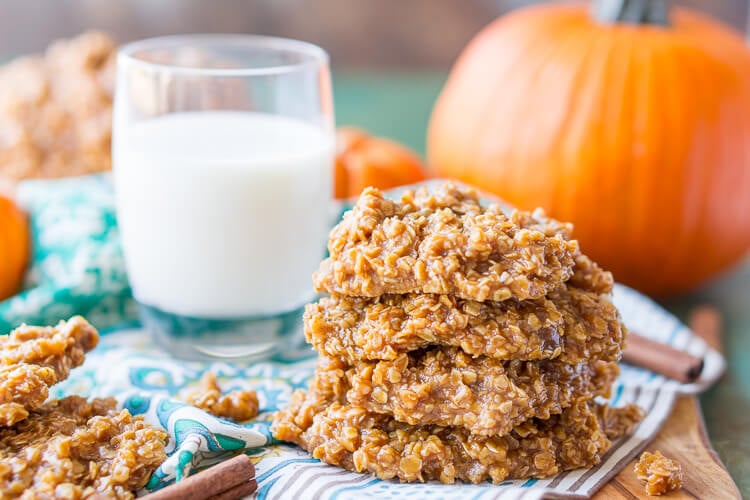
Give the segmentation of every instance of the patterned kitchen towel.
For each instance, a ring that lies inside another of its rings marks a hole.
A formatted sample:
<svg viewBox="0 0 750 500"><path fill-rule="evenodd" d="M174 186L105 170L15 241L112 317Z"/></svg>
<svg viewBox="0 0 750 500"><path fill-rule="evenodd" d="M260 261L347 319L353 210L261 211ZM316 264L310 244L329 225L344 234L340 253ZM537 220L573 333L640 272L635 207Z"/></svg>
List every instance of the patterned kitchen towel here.
<svg viewBox="0 0 750 500"><path fill-rule="evenodd" d="M153 344L147 333L136 326L104 334L100 346L87 356L86 363L55 389L57 397L74 393L95 396L117 395L121 405L138 414L145 414L147 420L168 430L172 439L170 459L158 470L148 487L158 488L196 467L202 468L243 448L255 461L259 486L256 497L263 500L293 498L352 499L373 498L516 499L534 499L552 495L559 497L589 496L632 460L651 440L667 417L677 393L695 393L714 383L725 369L724 359L672 316L646 297L626 287L617 285L613 298L627 325L656 339L705 358L705 369L695 384L679 384L642 369L626 366L615 385L610 403L616 407L635 402L649 413L633 435L616 442L597 467L564 472L550 479L506 481L499 485L479 484L442 485L438 483L402 484L395 480L381 480L366 474L351 473L322 463L295 447L276 442L270 436L270 419L273 412L286 406L293 391L307 386L315 366L315 354L310 350L288 353L267 362L248 364L183 362L174 360ZM240 425L216 418L174 400L195 386L207 370L216 374L224 391L251 387L258 391L262 414L251 422Z"/></svg>
<svg viewBox="0 0 750 500"><path fill-rule="evenodd" d="M23 292L0 303L0 332L7 332L24 322L38 325L55 324L61 319L81 314L102 329L137 317L126 274L115 214L114 194L109 174L102 174L68 179L26 181L19 184L17 192L18 203L29 213L32 237L33 255Z"/></svg>

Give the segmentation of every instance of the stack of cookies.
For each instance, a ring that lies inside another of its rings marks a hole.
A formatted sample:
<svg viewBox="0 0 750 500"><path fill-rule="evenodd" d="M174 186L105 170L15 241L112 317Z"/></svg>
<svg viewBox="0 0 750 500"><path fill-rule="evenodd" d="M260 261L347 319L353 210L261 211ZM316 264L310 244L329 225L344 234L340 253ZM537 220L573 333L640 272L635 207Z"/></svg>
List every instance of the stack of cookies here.
<svg viewBox="0 0 750 500"><path fill-rule="evenodd" d="M329 254L313 277L317 290L331 295L306 308L305 335L321 356L310 390L294 393L289 408L277 414L272 428L276 438L296 443L324 462L403 481L502 481L508 478L547 477L564 470L595 465L617 435L630 430L641 416L637 409L613 410L593 401L596 396L607 397L617 373L625 330L610 297L613 278L580 252L577 242L571 239L571 226L546 218L541 211L505 214L499 206L481 206L475 191L448 183L430 191L425 188L405 194L399 202L386 199L377 189L365 189L356 205L330 234Z"/></svg>

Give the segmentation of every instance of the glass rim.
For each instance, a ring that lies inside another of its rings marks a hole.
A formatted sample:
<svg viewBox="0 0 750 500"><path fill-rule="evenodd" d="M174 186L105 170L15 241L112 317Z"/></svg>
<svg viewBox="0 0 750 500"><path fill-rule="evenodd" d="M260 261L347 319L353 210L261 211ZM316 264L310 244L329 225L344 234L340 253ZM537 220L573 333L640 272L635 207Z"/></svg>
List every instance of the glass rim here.
<svg viewBox="0 0 750 500"><path fill-rule="evenodd" d="M312 43L289 38L260 35L243 34L201 33L199 34L183 34L162 36L143 39L122 45L117 52L118 62L122 60L156 71L164 71L176 73L209 76L247 77L256 76L271 76L291 73L329 63L329 55L324 49ZM139 50L156 50L177 47L180 42L186 43L192 40L205 43L255 46L267 49L271 51L286 51L304 55L304 60L294 63L255 67L219 68L182 66L148 61L137 57L133 54Z"/></svg>

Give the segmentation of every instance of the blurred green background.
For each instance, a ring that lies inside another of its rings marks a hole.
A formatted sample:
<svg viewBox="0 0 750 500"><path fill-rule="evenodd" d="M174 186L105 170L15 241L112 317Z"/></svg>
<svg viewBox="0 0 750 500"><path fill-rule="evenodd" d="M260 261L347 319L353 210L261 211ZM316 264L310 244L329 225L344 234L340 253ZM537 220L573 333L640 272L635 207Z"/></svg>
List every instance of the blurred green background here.
<svg viewBox="0 0 750 500"><path fill-rule="evenodd" d="M424 156L426 129L431 109L447 77L447 72L404 73L400 74L393 71L386 73L373 71L365 72L341 71L334 74L334 96L337 125L358 125L378 135L389 136L406 144Z"/></svg>

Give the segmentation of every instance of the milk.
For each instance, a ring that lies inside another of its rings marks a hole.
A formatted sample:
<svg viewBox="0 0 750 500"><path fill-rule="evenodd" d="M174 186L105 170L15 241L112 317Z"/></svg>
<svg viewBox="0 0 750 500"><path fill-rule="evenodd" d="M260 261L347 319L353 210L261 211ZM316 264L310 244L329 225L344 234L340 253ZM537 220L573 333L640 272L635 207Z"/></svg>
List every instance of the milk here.
<svg viewBox="0 0 750 500"><path fill-rule="evenodd" d="M210 111L169 114L119 128L113 142L114 170L118 211L127 268L137 301L177 315L211 318L239 318L276 314L298 308L312 297L311 275L324 255L332 194L333 137L304 122L280 116L250 112Z"/></svg>

